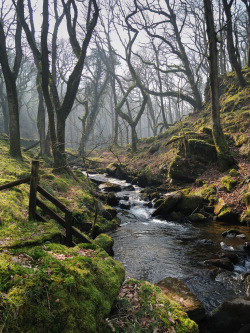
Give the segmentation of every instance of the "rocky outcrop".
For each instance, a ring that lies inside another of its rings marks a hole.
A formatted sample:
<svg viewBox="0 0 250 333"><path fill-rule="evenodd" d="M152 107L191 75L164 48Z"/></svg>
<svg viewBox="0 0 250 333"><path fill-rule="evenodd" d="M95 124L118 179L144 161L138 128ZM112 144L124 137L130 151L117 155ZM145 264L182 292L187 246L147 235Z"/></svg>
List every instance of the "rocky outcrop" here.
<svg viewBox="0 0 250 333"><path fill-rule="evenodd" d="M199 212L206 203L206 200L200 195L190 194L186 195L179 191L175 191L177 192L172 192L165 195L165 199L162 201L159 200L155 203L159 202L159 205L154 212L152 216L160 216L164 218L170 216L174 219L178 219L182 217L187 216L186 217L190 215L190 220L196 221L202 221L206 220L206 216Z"/></svg>
<svg viewBox="0 0 250 333"><path fill-rule="evenodd" d="M220 198L218 202L214 207L214 213L217 217L217 220L232 223L237 223L239 220L239 215L233 211L233 210L230 206L225 203L223 199Z"/></svg>
<svg viewBox="0 0 250 333"><path fill-rule="evenodd" d="M181 199L183 196L182 192L178 191L176 192L172 192L167 194L166 197L156 210L152 215L154 216L158 216L159 215L163 217L172 212L177 204Z"/></svg>
<svg viewBox="0 0 250 333"><path fill-rule="evenodd" d="M185 283L181 281L176 278L168 277L155 284L160 287L163 293L170 299L181 305L184 311L188 314L189 318L195 321L195 322L199 321L204 318L205 314L205 309L201 302L190 290L185 284Z"/></svg>
<svg viewBox="0 0 250 333"><path fill-rule="evenodd" d="M226 301L221 304L218 308L213 311L209 319L208 329L209 332L218 333L225 332L230 333L241 332L245 326L250 324L250 315L249 317L250 309L250 297L238 297ZM248 330L242 332L249 332Z"/></svg>

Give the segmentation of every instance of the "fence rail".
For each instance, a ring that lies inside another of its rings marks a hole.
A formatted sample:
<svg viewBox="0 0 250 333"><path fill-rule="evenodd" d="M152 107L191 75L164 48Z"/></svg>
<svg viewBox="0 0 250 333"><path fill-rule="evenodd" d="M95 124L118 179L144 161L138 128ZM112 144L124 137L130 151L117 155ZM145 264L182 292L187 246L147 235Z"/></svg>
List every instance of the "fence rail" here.
<svg viewBox="0 0 250 333"><path fill-rule="evenodd" d="M44 213L54 220L64 228L65 228L65 241L68 246L73 246L73 236L77 238L80 241L86 243L91 243L91 241L87 238L72 225L72 212L63 204L38 184L39 180L39 160L32 160L31 175L27 177L5 184L0 186L0 190L7 189L25 183L30 183L29 208L29 221L37 219L44 222L47 221L41 216L37 212L36 207L41 208ZM50 208L41 200L36 196L38 191L41 195L41 196L48 200L52 203L64 213L64 218L59 215Z"/></svg>

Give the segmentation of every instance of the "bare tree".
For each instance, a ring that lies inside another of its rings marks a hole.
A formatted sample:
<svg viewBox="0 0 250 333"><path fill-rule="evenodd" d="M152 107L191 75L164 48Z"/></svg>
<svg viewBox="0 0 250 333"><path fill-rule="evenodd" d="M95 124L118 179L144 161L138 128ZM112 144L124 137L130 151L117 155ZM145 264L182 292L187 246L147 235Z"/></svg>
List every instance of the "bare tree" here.
<svg viewBox="0 0 250 333"><path fill-rule="evenodd" d="M246 82L242 73L240 64L237 58L237 52L236 48L234 44L233 35L233 28L232 19L231 8L234 1L235 0L222 0L224 9L227 19L226 25L227 35L227 45L229 56L230 62L232 67L236 72L241 88L242 87L246 86Z"/></svg>
<svg viewBox="0 0 250 333"><path fill-rule="evenodd" d="M216 33L214 29L214 21L212 5L212 0L204 0L205 17L207 26L207 32L209 44L209 53L210 75L210 87L211 101L212 123L212 127L213 137L217 153L219 165L219 168L224 171L228 169L235 162L231 154L223 133L220 121L220 114L219 91L218 68L218 61L217 38Z"/></svg>
<svg viewBox="0 0 250 333"><path fill-rule="evenodd" d="M3 22L0 19L0 61L4 78L6 88L8 104L9 118L9 127L10 149L10 153L12 157L22 158L20 143L19 113L18 100L18 95L17 91L16 82L21 64L22 56L21 36L22 32L22 27L18 19L15 20L16 27L14 39L15 47L15 55L14 64L12 70L9 62L7 45L6 44L6 34L4 30ZM22 1L18 0L16 7L19 12Z"/></svg>
<svg viewBox="0 0 250 333"><path fill-rule="evenodd" d="M89 43L98 19L99 11L96 0L89 0L87 8L82 2L81 6L87 11L86 28L85 34L82 38L82 43L80 44L77 38L77 33L76 29L78 20L78 6L75 0L71 0L66 3L62 0L63 8L66 17L68 33L72 49L76 56L77 60L67 80L66 91L62 100L60 99L56 84L50 67L49 58L50 53L48 44L49 26L49 4L48 0L43 0L43 18L41 36L41 51L38 49L24 15L24 5L19 17L25 32L29 44L33 52L34 57L39 60L41 65L42 89L47 109L48 114L50 135L55 168L61 168L66 165L65 148L65 130L66 120L72 109L75 100L79 85ZM57 35L57 26L60 20L60 16L55 14L55 27L53 31L53 37ZM52 45L52 56L55 50ZM71 16L73 12L73 19Z"/></svg>

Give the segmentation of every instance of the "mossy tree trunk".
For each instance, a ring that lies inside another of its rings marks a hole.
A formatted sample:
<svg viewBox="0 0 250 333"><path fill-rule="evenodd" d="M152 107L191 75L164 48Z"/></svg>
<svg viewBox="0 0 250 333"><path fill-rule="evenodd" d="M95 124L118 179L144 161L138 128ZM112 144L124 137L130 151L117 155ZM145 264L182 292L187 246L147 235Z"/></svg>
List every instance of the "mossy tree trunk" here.
<svg viewBox="0 0 250 333"><path fill-rule="evenodd" d="M248 49L247 62L247 66L250 67L250 4L249 0L242 0L242 1L246 6L248 17Z"/></svg>
<svg viewBox="0 0 250 333"><path fill-rule="evenodd" d="M207 24L207 32L209 44L209 53L210 77L210 87L212 114L212 125L213 137L216 148L218 159L219 167L221 171L227 170L235 162L231 154L223 133L220 120L220 113L219 92L218 65L217 37L214 28L214 22L212 4L212 0L203 0L204 4L206 24Z"/></svg>
<svg viewBox="0 0 250 333"><path fill-rule="evenodd" d="M231 7L234 1L234 0L223 0L223 5L227 20L226 24L227 36L227 45L230 62L233 69L235 70L241 87L245 87L246 83L246 82L242 73L241 68L241 67L238 61L237 56L236 48L234 44L233 35L232 20Z"/></svg>
<svg viewBox="0 0 250 333"><path fill-rule="evenodd" d="M6 88L8 104L9 118L9 127L10 149L10 156L17 158L22 158L20 142L19 112L18 97L16 83L21 63L22 57L22 50L21 41L22 27L19 21L17 19L16 23L15 40L15 56L13 68L11 70L9 62L4 29L2 20L0 23L0 61L4 78ZM17 5L17 10L21 9L20 8L21 0L18 0Z"/></svg>
<svg viewBox="0 0 250 333"><path fill-rule="evenodd" d="M49 121L49 131L55 168L59 169L65 167L66 162L65 155L65 123L72 109L78 89L84 64L89 43L91 38L99 16L99 9L95 0L89 0L85 7L87 12L86 31L85 36L82 36L82 44L80 45L76 37L76 31L78 12L77 4L75 0L66 3L62 0L64 12L67 20L67 29L72 49L78 59L67 81L66 92L61 102L59 96L55 80L55 73L50 71L48 42L49 26L49 8L49 0L43 0L43 18L41 36L41 51L38 49L29 26L26 22L24 14L24 4L22 0L22 10L20 11L19 18L26 34L27 39L34 56L41 64L41 83L44 99L46 104ZM55 58L57 34L59 25L61 20L57 13L57 3L55 0L54 5L54 14L55 24L52 39L52 65L55 64Z"/></svg>

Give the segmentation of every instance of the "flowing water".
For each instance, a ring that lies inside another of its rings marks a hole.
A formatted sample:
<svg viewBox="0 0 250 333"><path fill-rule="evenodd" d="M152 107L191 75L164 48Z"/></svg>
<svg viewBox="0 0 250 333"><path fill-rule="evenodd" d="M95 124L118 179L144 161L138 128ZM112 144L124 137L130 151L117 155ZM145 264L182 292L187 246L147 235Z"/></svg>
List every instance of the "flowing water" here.
<svg viewBox="0 0 250 333"><path fill-rule="evenodd" d="M226 239L221 236L222 232L230 228L238 229L247 236L248 241L250 237L248 227L228 225L214 221L195 224L158 219L152 217L153 208L149 208L148 202L142 200L140 196L141 189L135 186L135 191L129 191L123 190L115 195L123 199L121 203L131 204L130 209L123 210L116 206L122 225L116 230L108 234L114 239L114 258L122 262L126 271L126 276L155 283L167 277L175 277L186 283L189 287L203 303L207 311L210 311L226 299L238 295L244 295L243 280L244 274L250 272L250 258L242 249L242 244L247 240L235 239ZM224 242L222 246L230 252L235 253L235 249L239 249L238 255L240 259L232 272L220 269L204 267L203 260L217 258L222 251L220 242ZM92 175L91 178L102 181L107 181L119 184L124 188L127 183L99 175Z"/></svg>

